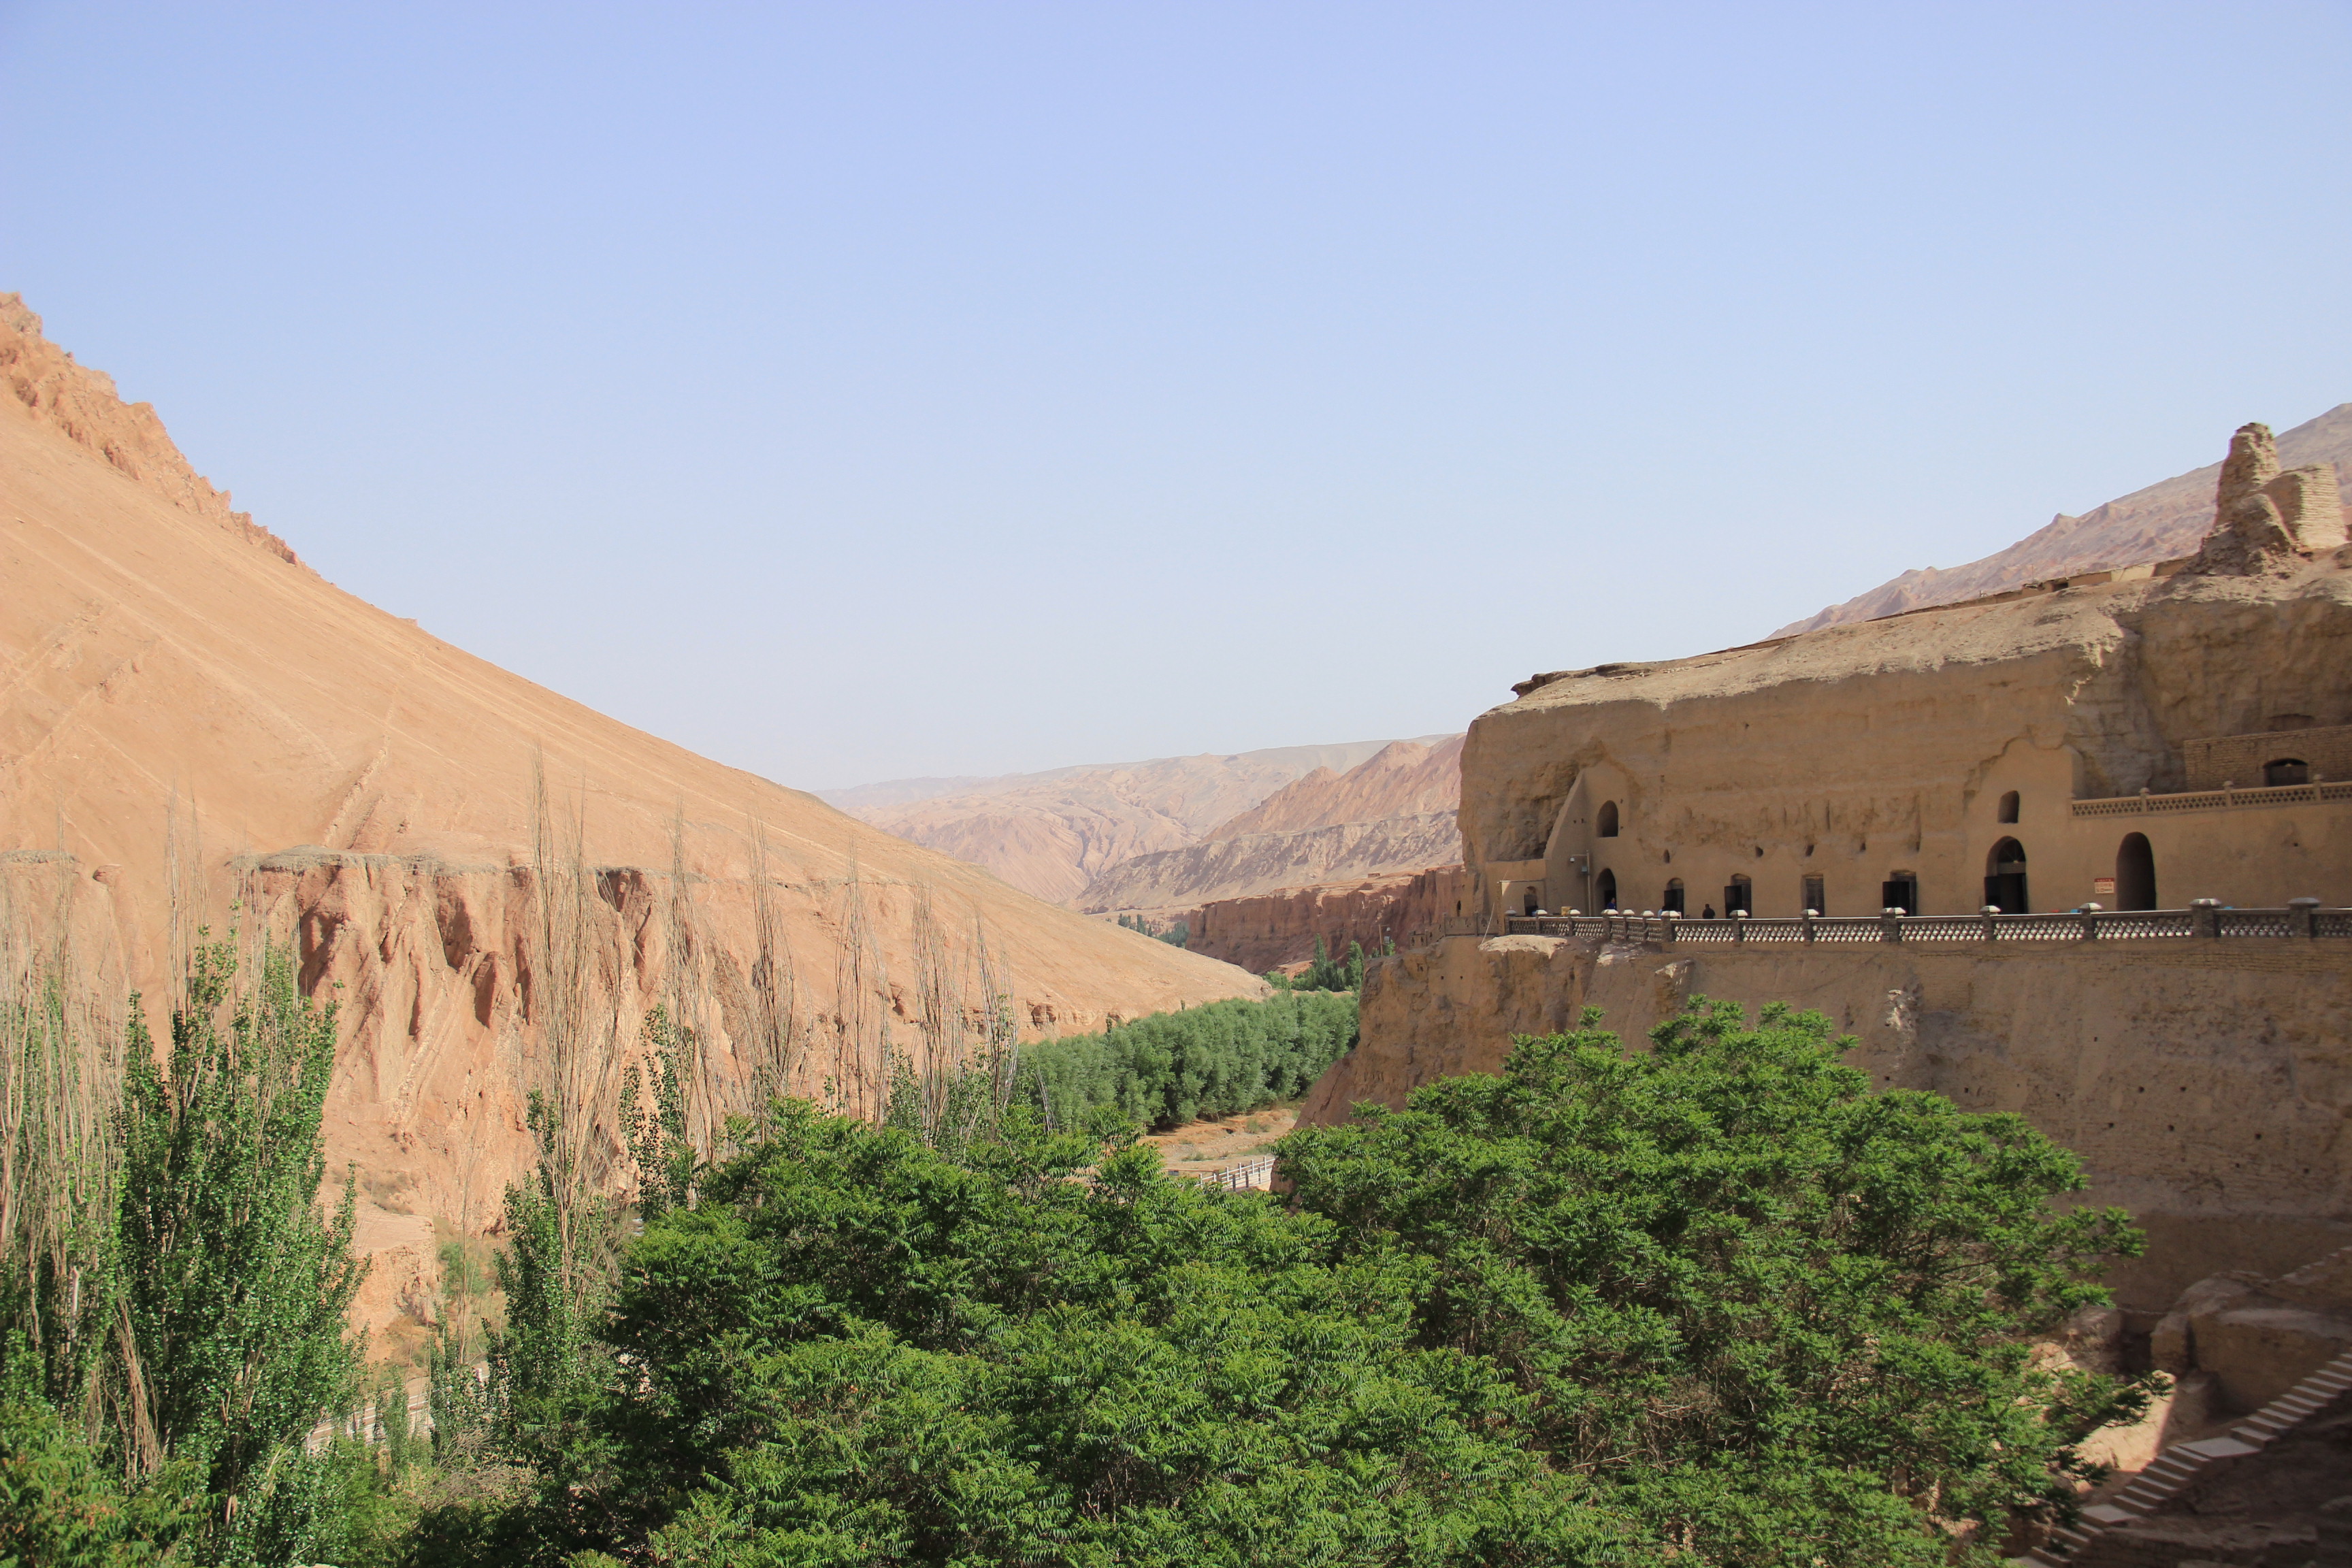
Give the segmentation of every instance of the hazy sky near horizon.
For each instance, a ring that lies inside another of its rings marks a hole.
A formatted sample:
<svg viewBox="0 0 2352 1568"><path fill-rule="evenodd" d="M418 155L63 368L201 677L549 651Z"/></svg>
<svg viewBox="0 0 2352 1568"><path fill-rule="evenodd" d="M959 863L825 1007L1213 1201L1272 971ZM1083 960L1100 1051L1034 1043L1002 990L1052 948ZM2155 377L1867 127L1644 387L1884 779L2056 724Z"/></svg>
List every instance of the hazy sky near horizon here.
<svg viewBox="0 0 2352 1568"><path fill-rule="evenodd" d="M1728 5L1042 4L196 5L0 0L0 289L21 290L54 339L155 406L194 463L341 587L562 692L723 761L803 787L1456 730L1529 672L1742 643L1912 567L1976 559L2049 521L2219 458L2238 423L2300 424L2352 394L2352 5Z"/></svg>

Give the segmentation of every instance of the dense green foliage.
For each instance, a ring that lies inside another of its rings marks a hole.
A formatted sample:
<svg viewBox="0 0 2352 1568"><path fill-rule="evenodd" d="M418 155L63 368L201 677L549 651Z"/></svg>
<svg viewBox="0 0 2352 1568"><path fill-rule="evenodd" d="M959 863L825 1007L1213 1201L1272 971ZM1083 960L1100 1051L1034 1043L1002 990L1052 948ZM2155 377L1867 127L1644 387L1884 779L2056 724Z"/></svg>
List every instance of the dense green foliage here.
<svg viewBox="0 0 2352 1568"><path fill-rule="evenodd" d="M9 1356L9 1386L0 1388L0 1568L132 1568L191 1561L176 1548L195 1524L185 1497L188 1476L175 1471L160 1485L126 1489L122 1473L71 1428L33 1383L37 1362L20 1342Z"/></svg>
<svg viewBox="0 0 2352 1568"><path fill-rule="evenodd" d="M266 944L241 995L235 949L227 943L198 949L183 1005L173 1011L169 1062L161 1068L139 1012L132 1012L122 1100L123 1175L118 1235L123 1314L136 1354L117 1363L132 1447L201 1466L210 1492L226 1504L276 1452L295 1445L350 1386L357 1347L346 1340L345 1313L364 1269L351 1255L356 1191L348 1184L331 1221L317 1206L325 1168L319 1127L335 1051L333 1008L315 1008L298 994L292 952Z"/></svg>
<svg viewBox="0 0 2352 1568"><path fill-rule="evenodd" d="M1231 1000L1151 1016L1108 1028L1101 1036L1067 1037L1023 1047L1017 1099L1040 1107L1051 1128L1078 1128L1097 1108L1108 1107L1142 1124L1167 1129L1198 1118L1235 1114L1297 1097L1356 1041L1357 1015L1354 996L1287 994L1263 1001Z"/></svg>
<svg viewBox="0 0 2352 1568"><path fill-rule="evenodd" d="M639 1175L638 1239L607 1193L557 1181L560 1122L534 1102L541 1169L508 1193L502 1322L474 1300L488 1284L460 1245L433 1370L434 1445L411 1437L397 1381L362 1390L341 1320L359 1275L349 1256L352 1196L322 1215L319 1113L332 1051L332 1016L300 1000L284 952L241 970L224 946L198 961L162 1064L134 1020L116 1128L121 1182L43 1188L110 1194L101 1222L45 1220L48 1258L0 1299L0 1564L656 1565L1643 1564L1671 1558L1716 1568L1989 1566L2011 1525L2067 1509L2083 1433L2144 1406L2147 1389L2036 1363L2030 1343L2093 1301L2097 1260L2139 1245L2119 1212L2061 1205L2084 1185L2075 1161L2014 1117L1968 1115L1932 1094L1873 1093L1822 1017L1697 1002L1635 1052L1595 1028L1517 1043L1501 1076L1451 1079L1279 1146L1289 1197L1223 1191L1168 1175L1134 1131L1292 1098L1354 1041L1355 997L1301 990L1153 1017L896 1086L881 1127L780 1100L702 1150L688 1140L685 1035L656 1011L631 1092L606 1110ZM70 1279L126 1330L92 1340L47 1291ZM301 1439L325 1415L339 1435L312 1454Z"/></svg>
<svg viewBox="0 0 2352 1568"><path fill-rule="evenodd" d="M1719 1563L1943 1563L1950 1543L1934 1521L2036 1515L2061 1504L2056 1477L2083 1469L2068 1445L2104 1420L2138 1408L2143 1391L2033 1366L2025 1342L2104 1295L2087 1281L2100 1255L2136 1254L2140 1243L2119 1210L2051 1205L2084 1185L2075 1160L2012 1115L1968 1115L1929 1093L1872 1093L1823 1017L1769 1007L1751 1030L1735 1005L1702 1002L1655 1033L1654 1052L1630 1055L1598 1030L1519 1042L1501 1077L1466 1076L1420 1090L1402 1114L1364 1108L1351 1125L1293 1133L1280 1160L1302 1207L1335 1223L1345 1259L1412 1257L1435 1271L1413 1310L1415 1342L1496 1365L1532 1401L1527 1430L1557 1469L1586 1478L1652 1529Z"/></svg>
<svg viewBox="0 0 2352 1568"><path fill-rule="evenodd" d="M608 1334L625 1360L562 1445L536 1454L532 1495L515 1510L450 1510L429 1522L422 1552L438 1561L557 1563L590 1549L631 1561L736 1564L1038 1563L1559 1563L1621 1562L1618 1527L1580 1500L1580 1482L1549 1475L1525 1441L1529 1405L1494 1364L1412 1344L1412 1305L1430 1287L1428 1268L1402 1256L1335 1260L1339 1237L1328 1222L1288 1215L1263 1196L1222 1194L1166 1176L1149 1150L1104 1155L1089 1135L1052 1136L1016 1111L996 1142L955 1163L904 1134L791 1107L768 1140L707 1175L702 1207L667 1214L630 1249Z"/></svg>
<svg viewBox="0 0 2352 1568"><path fill-rule="evenodd" d="M358 1353L344 1318L363 1270L351 1254L355 1194L349 1183L331 1218L318 1207L325 1175L320 1121L334 1055L334 1015L300 996L291 952L267 942L243 962L233 941L197 947L162 1061L134 998L120 1045L84 1038L83 1049L121 1062L120 1094L100 1136L19 1148L9 1170L12 1216L32 1195L51 1194L50 1244L46 1266L27 1229L11 1223L12 1286L1 1298L0 1381L7 1408L0 1422L0 1542L35 1562L142 1563L166 1544L184 1562L309 1562L320 1543L343 1541L357 1460L302 1452L310 1429L353 1397ZM37 1058L67 1015L57 1007L19 1008L3 1020L13 1076ZM106 1180L62 1181L61 1170L103 1164ZM43 1117L57 1127L73 1101L53 1091ZM84 1194L68 1214L55 1195Z"/></svg>

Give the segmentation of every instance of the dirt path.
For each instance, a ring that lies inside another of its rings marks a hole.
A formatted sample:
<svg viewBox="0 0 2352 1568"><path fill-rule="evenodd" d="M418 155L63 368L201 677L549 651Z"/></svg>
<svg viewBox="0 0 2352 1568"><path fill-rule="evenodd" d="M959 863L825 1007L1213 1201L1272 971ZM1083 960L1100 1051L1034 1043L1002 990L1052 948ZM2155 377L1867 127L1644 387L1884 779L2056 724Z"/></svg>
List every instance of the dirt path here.
<svg viewBox="0 0 2352 1568"><path fill-rule="evenodd" d="M1201 1120L1165 1132L1147 1134L1140 1142L1160 1151L1164 1164L1172 1173L1198 1176L1224 1171L1247 1159L1263 1155L1296 1124L1297 1106L1286 1105L1226 1118Z"/></svg>

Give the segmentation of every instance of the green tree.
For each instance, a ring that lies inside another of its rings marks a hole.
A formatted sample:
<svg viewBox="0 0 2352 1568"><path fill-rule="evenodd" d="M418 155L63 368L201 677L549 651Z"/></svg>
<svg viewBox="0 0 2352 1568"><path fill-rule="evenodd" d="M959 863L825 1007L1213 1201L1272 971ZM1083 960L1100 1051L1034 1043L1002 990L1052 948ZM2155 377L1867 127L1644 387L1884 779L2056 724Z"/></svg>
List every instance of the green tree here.
<svg viewBox="0 0 2352 1568"><path fill-rule="evenodd" d="M955 1162L913 1137L784 1104L774 1136L709 1173L698 1207L663 1215L629 1250L608 1329L616 1367L575 1444L548 1458L530 1504L509 1515L436 1518L425 1539L439 1561L562 1563L592 1550L630 1561L752 1564L1037 1563L1566 1564L1637 1562L1616 1522L1546 1469L1524 1440L1531 1406L1493 1365L1410 1343L1428 1266L1395 1256L1338 1260L1328 1222L1289 1215L1263 1195L1226 1194L1166 1176L1150 1150L1108 1153L1088 1134L1045 1135L1036 1118L1009 1113L997 1139Z"/></svg>
<svg viewBox="0 0 2352 1568"><path fill-rule="evenodd" d="M0 1568L142 1568L191 1562L179 1544L197 1523L199 1511L185 1496L194 1479L185 1466L169 1469L142 1487L126 1488L121 1469L59 1416L37 1386L38 1362L20 1341L7 1359L7 1372L0 1382Z"/></svg>
<svg viewBox="0 0 2352 1568"><path fill-rule="evenodd" d="M349 1180L331 1219L319 1208L325 1171L320 1122L335 1053L334 1011L301 997L292 952L267 942L242 977L233 941L198 946L182 1002L173 1014L169 1058L161 1065L134 996L123 1085L118 1242L125 1331L110 1378L131 1471L142 1474L173 1459L195 1466L224 1522L249 1485L349 1392L358 1355L345 1317L365 1268L351 1255L356 1191Z"/></svg>
<svg viewBox="0 0 2352 1568"><path fill-rule="evenodd" d="M1353 995L1289 993L1261 1001L1232 1000L1157 1015L1105 1029L1100 1036L1074 1036L1023 1047L1014 1099L1042 1109L1055 1128L1079 1128L1094 1107L1109 1106L1144 1126L1172 1127L1199 1117L1235 1114L1297 1097L1356 1042L1357 1009Z"/></svg>
<svg viewBox="0 0 2352 1568"><path fill-rule="evenodd" d="M2084 1185L2076 1160L2012 1115L1968 1115L1930 1093L1873 1093L1824 1017L1770 1005L1750 1028L1736 1005L1696 1000L1634 1054L1592 1025L1567 1036L1519 1039L1500 1076L1455 1078L1421 1089L1398 1114L1366 1105L1348 1126L1299 1131L1282 1144L1279 1167L1304 1208L1334 1223L1344 1258L1414 1260L1433 1273L1412 1310L1414 1342L1501 1368L1530 1404L1527 1435L1558 1470L1583 1477L1704 1563L1760 1564L1945 1563L1953 1546L1939 1521L2001 1521L2064 1507L2057 1478L2086 1470L2071 1445L2100 1421L2140 1408L2146 1390L2035 1366L2028 1342L2105 1294L2091 1281L2103 1257L2137 1255L2141 1242L2119 1210L2056 1205Z"/></svg>

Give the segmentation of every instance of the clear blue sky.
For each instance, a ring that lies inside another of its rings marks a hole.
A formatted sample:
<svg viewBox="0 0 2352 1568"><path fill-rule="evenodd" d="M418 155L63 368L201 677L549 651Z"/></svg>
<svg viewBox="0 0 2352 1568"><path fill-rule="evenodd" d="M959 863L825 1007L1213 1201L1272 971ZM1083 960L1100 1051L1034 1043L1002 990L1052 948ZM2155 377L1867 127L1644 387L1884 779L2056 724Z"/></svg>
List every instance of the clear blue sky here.
<svg viewBox="0 0 2352 1568"><path fill-rule="evenodd" d="M1746 640L1910 567L1972 560L2048 521L2218 457L2237 423L2296 424L2352 395L2352 9L2343 4L1706 5L883 3L714 6L0 4L0 289L20 289L58 341L157 406L190 458L336 583L506 667L719 759L804 786L1457 729L1530 670L1685 654Z"/></svg>

